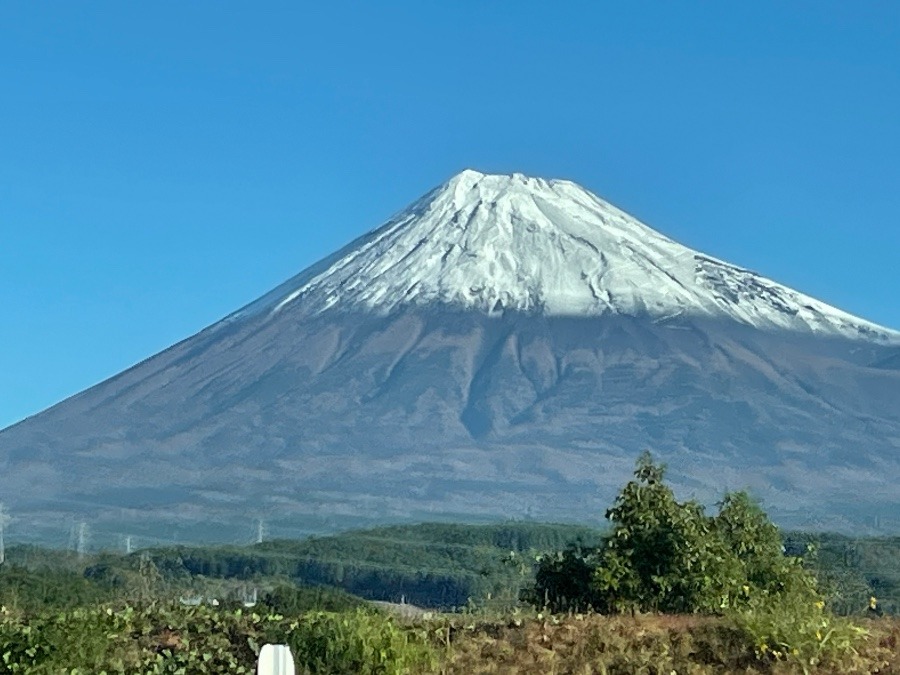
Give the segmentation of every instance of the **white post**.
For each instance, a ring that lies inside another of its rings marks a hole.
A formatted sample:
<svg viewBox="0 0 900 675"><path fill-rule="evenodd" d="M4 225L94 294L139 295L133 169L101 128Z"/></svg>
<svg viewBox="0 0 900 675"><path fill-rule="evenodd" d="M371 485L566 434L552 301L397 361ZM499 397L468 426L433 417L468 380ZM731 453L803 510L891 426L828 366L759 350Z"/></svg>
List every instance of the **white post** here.
<svg viewBox="0 0 900 675"><path fill-rule="evenodd" d="M260 652L257 664L257 675L295 675L295 665L291 651L288 645L264 644Z"/></svg>

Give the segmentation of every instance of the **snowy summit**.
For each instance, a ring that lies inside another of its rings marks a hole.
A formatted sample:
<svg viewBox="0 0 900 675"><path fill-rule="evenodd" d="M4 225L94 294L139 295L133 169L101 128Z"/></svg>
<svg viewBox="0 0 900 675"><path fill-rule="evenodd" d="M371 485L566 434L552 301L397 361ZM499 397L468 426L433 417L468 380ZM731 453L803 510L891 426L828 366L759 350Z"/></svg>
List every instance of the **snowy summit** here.
<svg viewBox="0 0 900 675"><path fill-rule="evenodd" d="M493 314L510 311L562 316L642 315L661 320L681 316L731 319L762 329L786 329L886 341L898 340L900 334L853 316L757 274L695 251L671 240L573 182L529 177L519 174L493 176L466 169L383 225L293 278L231 318L262 312L278 312L297 303L315 313L334 307L388 313L404 306L443 305Z"/></svg>

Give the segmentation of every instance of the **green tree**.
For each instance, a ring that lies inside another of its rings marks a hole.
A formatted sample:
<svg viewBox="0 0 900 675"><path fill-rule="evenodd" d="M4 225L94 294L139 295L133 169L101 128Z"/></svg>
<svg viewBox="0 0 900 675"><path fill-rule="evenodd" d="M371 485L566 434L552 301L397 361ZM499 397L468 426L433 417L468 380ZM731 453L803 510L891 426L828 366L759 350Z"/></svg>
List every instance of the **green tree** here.
<svg viewBox="0 0 900 675"><path fill-rule="evenodd" d="M522 592L522 600L538 607L546 608L554 612L582 612L591 609L600 609L602 601L594 592L593 578L597 563L597 549L584 547L578 544L572 544L564 550L547 554L540 558L534 585Z"/></svg>
<svg viewBox="0 0 900 675"><path fill-rule="evenodd" d="M555 610L589 607L608 613L634 612L715 613L767 603L779 598L813 606L820 601L814 576L802 567L800 559L784 555L779 531L755 501L743 491L726 494L715 517L706 516L703 507L694 500L680 502L665 481L665 466L655 463L649 453L643 453L638 460L633 478L623 488L606 514L613 526L612 533L601 546L586 555L575 548L545 558L537 568L536 583L528 597L538 604L546 604Z"/></svg>
<svg viewBox="0 0 900 675"><path fill-rule="evenodd" d="M715 612L721 607L725 598L741 585L740 565L725 540L717 534L714 522L704 514L703 507L694 501L678 502L671 488L664 483L665 466L654 463L649 453L643 453L638 461L633 480L627 483L606 515L613 524L613 533L601 555L594 576L594 589L605 611Z"/></svg>
<svg viewBox="0 0 900 675"><path fill-rule="evenodd" d="M800 572L798 559L785 556L781 535L777 527L771 522L758 504L745 491L726 494L721 504L719 512L713 521L714 528L728 549L734 553L740 564L741 585L767 593L777 594L785 591Z"/></svg>

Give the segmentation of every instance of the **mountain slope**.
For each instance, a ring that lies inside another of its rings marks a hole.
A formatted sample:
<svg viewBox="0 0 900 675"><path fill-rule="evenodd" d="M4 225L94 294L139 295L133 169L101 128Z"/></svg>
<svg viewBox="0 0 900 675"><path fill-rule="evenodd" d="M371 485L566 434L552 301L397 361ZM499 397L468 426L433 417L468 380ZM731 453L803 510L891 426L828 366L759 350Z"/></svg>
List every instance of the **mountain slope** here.
<svg viewBox="0 0 900 675"><path fill-rule="evenodd" d="M782 524L836 528L895 527L900 469L900 370L892 366L900 350L897 335L777 284L677 245L570 183L464 172L389 222L235 314L127 371L0 433L0 495L33 537L60 538L74 518L88 518L99 540L119 533L231 538L261 517L280 536L395 520L516 517L597 522L640 451L649 447L669 464L676 486L709 502L725 490L750 486Z"/></svg>

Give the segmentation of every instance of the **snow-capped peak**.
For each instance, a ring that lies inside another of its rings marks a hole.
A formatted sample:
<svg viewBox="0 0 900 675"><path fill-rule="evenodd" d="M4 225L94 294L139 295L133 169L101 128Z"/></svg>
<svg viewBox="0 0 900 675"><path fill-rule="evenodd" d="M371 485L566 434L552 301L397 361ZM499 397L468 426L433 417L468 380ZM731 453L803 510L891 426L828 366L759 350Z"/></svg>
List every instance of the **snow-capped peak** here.
<svg viewBox="0 0 900 675"><path fill-rule="evenodd" d="M739 268L678 244L572 182L528 177L521 174L489 175L466 169L378 228L296 276L238 314L281 311L300 302L306 311L319 312L335 307L387 313L404 306L445 305L491 313L511 311L551 315L596 316L612 313L665 319L677 316L727 317L759 328L801 330L851 337L895 341L900 333L867 322L745 269Z"/></svg>

